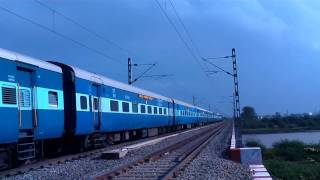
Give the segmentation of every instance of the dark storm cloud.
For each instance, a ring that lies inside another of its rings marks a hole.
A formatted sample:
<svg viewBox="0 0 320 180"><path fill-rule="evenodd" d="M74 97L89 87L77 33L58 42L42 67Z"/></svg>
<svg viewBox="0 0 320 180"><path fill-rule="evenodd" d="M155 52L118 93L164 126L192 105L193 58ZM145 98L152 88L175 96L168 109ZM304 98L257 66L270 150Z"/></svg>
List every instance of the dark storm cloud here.
<svg viewBox="0 0 320 180"><path fill-rule="evenodd" d="M158 66L150 74L174 74L174 77L156 80L152 79L141 79L136 85L167 96L172 96L190 102L194 94L202 106L212 105L224 112L231 113L230 99L225 97L232 94L232 80L224 74L218 74L208 78L201 72L207 68L203 62L197 62L189 53L154 1L148 0L126 0L90 1L86 0L76 1L41 1L93 30L104 37L115 42L124 48L130 50L129 54L113 45L109 44L79 28L58 15L53 16L53 13L33 1L10 0L1 2L1 6L5 7L56 31L74 39L115 58L111 60L64 39L0 10L0 25L1 47L44 59L53 59L72 64L88 70L97 72L126 83L126 59L130 55L135 62L157 62ZM320 96L318 92L320 85L318 78L320 42L319 24L320 8L318 1L297 1L285 0L281 1L233 0L197 0L176 0L175 2L177 9L204 57L229 55L233 47L237 48L239 66L241 105L253 105L259 113L272 113L276 111L284 112L288 110L292 112L319 111L319 100ZM178 24L168 0L159 0L163 7L176 24ZM218 65L231 69L229 64L218 61ZM178 27L185 39L188 39L180 24ZM136 69L136 74L144 70Z"/></svg>

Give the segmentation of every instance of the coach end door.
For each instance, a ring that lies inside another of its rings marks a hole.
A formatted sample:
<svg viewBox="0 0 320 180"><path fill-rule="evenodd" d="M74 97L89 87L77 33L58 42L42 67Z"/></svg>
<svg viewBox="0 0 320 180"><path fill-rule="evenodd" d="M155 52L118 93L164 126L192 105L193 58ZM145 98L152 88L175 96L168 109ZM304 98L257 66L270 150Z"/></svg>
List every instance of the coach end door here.
<svg viewBox="0 0 320 180"><path fill-rule="evenodd" d="M95 131L100 130L101 122L101 110L100 93L100 86L96 85L92 85L92 93L91 100L93 117L94 129L97 130Z"/></svg>
<svg viewBox="0 0 320 180"><path fill-rule="evenodd" d="M17 73L16 78L18 85L18 103L19 123L20 129L32 129L34 125L33 118L32 110L33 108L33 90L32 75L32 71L18 67L17 69Z"/></svg>

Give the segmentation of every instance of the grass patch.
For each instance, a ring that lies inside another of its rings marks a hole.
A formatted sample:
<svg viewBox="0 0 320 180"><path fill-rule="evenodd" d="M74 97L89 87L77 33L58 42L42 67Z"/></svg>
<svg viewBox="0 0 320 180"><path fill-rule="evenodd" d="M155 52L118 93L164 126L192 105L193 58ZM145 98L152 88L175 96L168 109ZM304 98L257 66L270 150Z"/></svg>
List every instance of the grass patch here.
<svg viewBox="0 0 320 180"><path fill-rule="evenodd" d="M294 141L282 140L284 141L277 142L273 144L273 148L267 150L261 143L252 141L246 143L247 146L256 146L261 147L264 161L264 164L274 179L294 180L297 179L320 180L320 144L305 144L300 141Z"/></svg>
<svg viewBox="0 0 320 180"><path fill-rule="evenodd" d="M319 180L320 178L320 165L319 163L307 162L296 162L281 160L266 160L265 159L264 164L274 179L295 180L307 179L310 180Z"/></svg>

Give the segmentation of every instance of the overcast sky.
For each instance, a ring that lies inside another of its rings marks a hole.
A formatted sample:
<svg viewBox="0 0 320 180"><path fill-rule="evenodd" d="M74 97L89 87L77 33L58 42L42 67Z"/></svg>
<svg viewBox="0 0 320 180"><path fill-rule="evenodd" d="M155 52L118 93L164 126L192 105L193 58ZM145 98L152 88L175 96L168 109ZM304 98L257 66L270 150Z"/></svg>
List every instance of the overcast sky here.
<svg viewBox="0 0 320 180"><path fill-rule="evenodd" d="M231 99L227 96L232 95L232 80L228 75L221 73L207 76L204 71L216 69L202 61L200 57L213 57L231 55L231 48L236 48L239 72L240 100L241 106L249 105L255 107L258 114L272 114L277 111L283 113L320 112L320 60L320 2L316 0L213 0L172 0L182 20L193 39L193 45L176 16L169 0L158 0L161 6L175 25L183 38L193 52L196 57L192 56L158 5L155 0L39 0L44 4L52 8L98 34L100 38L89 33L33 0L0 0L0 47L42 59L60 61L127 83L127 57L131 56L135 63L152 63L157 62L157 66L148 75L165 74L172 74L173 76L160 79L144 78L135 83L136 86L167 96L174 97L191 103L193 94L196 98L196 103L207 108L210 103L213 109L226 114L232 113ZM217 60L213 62L231 72L231 62L227 60ZM134 76L139 75L146 67L134 68ZM47 28L46 30L21 18L26 18ZM56 32L63 35L66 39L49 31ZM10 14L8 10L19 15L20 17ZM86 48L76 43L84 44Z"/></svg>

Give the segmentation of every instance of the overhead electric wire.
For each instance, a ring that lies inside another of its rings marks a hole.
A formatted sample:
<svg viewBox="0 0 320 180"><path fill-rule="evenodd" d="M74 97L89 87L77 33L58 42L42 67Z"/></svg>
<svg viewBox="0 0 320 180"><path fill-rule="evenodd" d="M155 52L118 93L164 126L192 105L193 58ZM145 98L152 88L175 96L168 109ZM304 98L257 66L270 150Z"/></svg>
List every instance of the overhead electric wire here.
<svg viewBox="0 0 320 180"><path fill-rule="evenodd" d="M158 5L160 9L163 13L167 19L174 29L180 39L186 47L189 52L196 61L197 63L200 67L202 72L204 73L205 77L209 79L209 75L205 72L209 70L208 66L205 62L205 70L200 62L201 62L195 54L191 47L188 44L173 21L171 19L167 13L162 7L158 0L155 0ZM174 11L174 12L187 35L190 40L191 44L196 50L195 52L196 52L201 60L202 57L201 53L200 51L193 39L189 31L186 26L183 22L175 7L174 3L170 0L170 3ZM180 85L179 84L175 79L176 84ZM186 90L189 88L185 88L184 86L184 90ZM193 92L192 94L194 94Z"/></svg>
<svg viewBox="0 0 320 180"><path fill-rule="evenodd" d="M164 75L160 74L162 75L145 75L142 77L147 78L162 78L166 77L173 76L173 74L162 74Z"/></svg>
<svg viewBox="0 0 320 180"><path fill-rule="evenodd" d="M85 44L71 38L61 33L55 31L43 25L32 20L22 16L22 15L16 13L4 7L0 6L0 10L4 11L17 17L34 25L39 27L56 35L62 38L70 41L82 47L92 51L93 52L102 56L110 60L112 60L118 63L125 64L120 61L119 61L115 58L106 54L105 53L90 47Z"/></svg>
<svg viewBox="0 0 320 180"><path fill-rule="evenodd" d="M202 105L202 108L205 103L206 105L205 99L207 99L206 97L202 97L197 95L197 93L193 92L192 92L189 90L191 89L186 86L182 84L177 81L176 76L172 76L168 78L172 80L171 82L176 86L174 87L180 86L184 92L185 93L189 94L190 97L195 96L202 99L202 101L200 101L204 103L196 103L199 104L196 106L201 107L200 105ZM192 102L187 101L187 103L192 104Z"/></svg>
<svg viewBox="0 0 320 180"><path fill-rule="evenodd" d="M132 81L132 83L133 83L140 79L141 78L154 67L157 65L155 64L153 64L148 68L139 76Z"/></svg>
<svg viewBox="0 0 320 180"><path fill-rule="evenodd" d="M227 71L213 63L205 59L203 59L204 61L215 67L220 70L229 75L234 76L233 74Z"/></svg>
<svg viewBox="0 0 320 180"><path fill-rule="evenodd" d="M201 70L205 75L207 77L208 77L206 73L203 71L205 71L202 66L200 62L195 54L183 37L179 30L175 24L171 19L164 9L163 8L158 0L155 0L155 1L164 15L165 15L166 18L173 28L178 35L178 36L182 42L186 47L188 51L196 61L199 66L200 66Z"/></svg>
<svg viewBox="0 0 320 180"><path fill-rule="evenodd" d="M194 52L196 52L200 59L204 59L204 61L206 61L201 54L201 53L198 47L192 37L190 32L180 16L177 10L173 1L171 0L169 0L172 7L177 18L178 19L191 43L191 46L194 47L195 51L191 48L184 38L175 24L170 18L166 11L163 9L158 0L155 0L163 13L166 17L170 24L171 24L178 35L180 39L187 48L187 49L200 66L208 79L208 75L206 72L203 68L201 63L199 61ZM207 62L218 69L223 72L229 75L233 76L234 75L211 62ZM205 67L209 72L209 68L207 63L205 63ZM227 57L222 57L225 58L229 58Z"/></svg>
<svg viewBox="0 0 320 180"><path fill-rule="evenodd" d="M206 58L203 58L202 56L202 60L208 63L218 69L228 74L228 75L232 75L233 77L233 74L225 70L219 66L215 64L210 61L207 60L225 59L232 57L233 56L223 56L221 57Z"/></svg>
<svg viewBox="0 0 320 180"><path fill-rule="evenodd" d="M226 59L231 57L233 56L224 56L222 57L207 58L202 58L205 59L211 60L220 59Z"/></svg>
<svg viewBox="0 0 320 180"><path fill-rule="evenodd" d="M201 58L204 59L201 54L198 47L197 46L194 41L188 29L185 25L176 9L174 4L172 0L169 0L170 3L178 19L185 31L190 40L190 41L193 45L196 50L196 51ZM211 62L209 64L213 65L214 66L220 70L230 75L232 75L231 73L226 71L220 67L215 64ZM215 59L228 58L231 56L223 56L225 57L209 58L204 58L207 59ZM207 69L209 68L206 65ZM207 62L209 61L204 60Z"/></svg>
<svg viewBox="0 0 320 180"><path fill-rule="evenodd" d="M196 51L200 57L202 57L199 49L193 39L188 29L185 24L182 20L172 0L169 0L172 7L178 19L181 24L187 35L190 40L190 41L196 50Z"/></svg>
<svg viewBox="0 0 320 180"><path fill-rule="evenodd" d="M122 51L126 52L128 55L133 54L130 51L122 47L113 41L110 40L106 38L92 30L79 23L73 19L71 18L51 7L50 7L44 3L39 1L40 0L34 0L35 2L51 11L59 15L65 19L79 27L89 33L105 42L109 44L111 44L116 47Z"/></svg>
<svg viewBox="0 0 320 180"><path fill-rule="evenodd" d="M199 57L202 58L201 52L200 51L197 45L193 39L190 32L185 24L182 19L178 12L174 3L172 0L169 0L171 5L173 9L175 14L187 35L192 45L196 51ZM209 69L207 65L206 63L205 66L205 67L208 72Z"/></svg>

